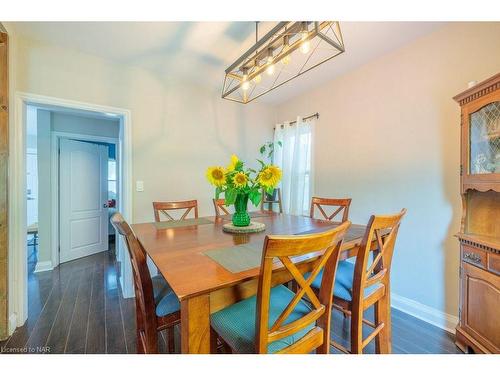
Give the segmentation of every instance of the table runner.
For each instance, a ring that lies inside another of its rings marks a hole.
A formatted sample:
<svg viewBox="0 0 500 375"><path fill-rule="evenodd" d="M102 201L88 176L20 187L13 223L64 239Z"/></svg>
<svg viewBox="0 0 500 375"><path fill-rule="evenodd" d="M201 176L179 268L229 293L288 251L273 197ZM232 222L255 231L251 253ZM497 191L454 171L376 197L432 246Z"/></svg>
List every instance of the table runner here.
<svg viewBox="0 0 500 375"><path fill-rule="evenodd" d="M238 245L229 247L210 250L203 253L209 257L230 272L235 273L242 272L260 266L262 257L262 253L263 243L247 243L249 244Z"/></svg>
<svg viewBox="0 0 500 375"><path fill-rule="evenodd" d="M351 227L350 227L344 237L345 242L353 240L358 238L362 238L365 232L365 228ZM302 235L322 232L326 230L325 228L318 228L310 230L309 230L296 233L298 235Z"/></svg>
<svg viewBox="0 0 500 375"><path fill-rule="evenodd" d="M156 229L162 229L175 228L189 226L198 225L213 224L213 221L210 220L205 218L193 218L195 219L190 219L170 221L156 222L152 223L156 226Z"/></svg>
<svg viewBox="0 0 500 375"><path fill-rule="evenodd" d="M243 272L260 266L262 259L263 243L257 242L216 249L209 250L203 253L209 257L230 272L233 273ZM358 228L350 228L343 241L350 241L363 236L365 230ZM299 235L322 232L326 228L321 228L295 233Z"/></svg>

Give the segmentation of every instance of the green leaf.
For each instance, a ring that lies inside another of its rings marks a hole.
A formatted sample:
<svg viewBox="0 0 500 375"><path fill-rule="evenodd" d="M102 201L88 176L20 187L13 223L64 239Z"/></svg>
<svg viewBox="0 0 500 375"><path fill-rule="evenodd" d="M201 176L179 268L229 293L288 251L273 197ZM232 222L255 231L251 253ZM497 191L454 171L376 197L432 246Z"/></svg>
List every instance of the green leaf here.
<svg viewBox="0 0 500 375"><path fill-rule="evenodd" d="M274 188L272 187L268 187L270 188L266 188L266 192L271 195L273 195L274 192Z"/></svg>
<svg viewBox="0 0 500 375"><path fill-rule="evenodd" d="M225 202L226 206L229 205L234 204L236 199L237 194L237 190L235 189L227 189L225 193Z"/></svg>
<svg viewBox="0 0 500 375"><path fill-rule="evenodd" d="M266 149L266 145L264 145L260 147L260 154L263 155L265 153Z"/></svg>
<svg viewBox="0 0 500 375"><path fill-rule="evenodd" d="M244 163L240 160L236 163L235 168L236 171L241 171L243 169Z"/></svg>
<svg viewBox="0 0 500 375"><path fill-rule="evenodd" d="M278 141L277 143L281 148L282 146L282 141Z"/></svg>
<svg viewBox="0 0 500 375"><path fill-rule="evenodd" d="M262 195L259 190L251 190L249 193L249 198L251 202L252 202L254 206L258 207L261 201L262 197Z"/></svg>

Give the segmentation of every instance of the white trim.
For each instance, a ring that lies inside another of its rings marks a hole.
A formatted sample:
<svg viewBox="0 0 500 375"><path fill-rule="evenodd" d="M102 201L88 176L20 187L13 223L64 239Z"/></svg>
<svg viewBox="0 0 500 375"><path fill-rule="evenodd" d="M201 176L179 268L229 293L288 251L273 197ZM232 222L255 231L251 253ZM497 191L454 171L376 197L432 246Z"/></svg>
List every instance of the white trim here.
<svg viewBox="0 0 500 375"><path fill-rule="evenodd" d="M8 322L8 335L11 336L17 326L17 317L15 313L11 313L13 314L10 314Z"/></svg>
<svg viewBox="0 0 500 375"><path fill-rule="evenodd" d="M9 276L9 294L13 300L9 314L16 314L16 326L22 326L27 318L27 251L25 242L27 229L26 220L26 202L25 198L26 184L26 165L25 147L26 135L25 112L26 104L41 105L48 105L104 113L112 113L120 117L120 133L119 152L122 156L122 189L123 197L119 205L119 209L127 220L131 221L132 217L133 182L132 177L132 141L131 114L130 110L34 94L19 92L15 92L15 99L14 126L10 133L11 151L9 161L9 233L10 237L9 246L9 257L12 261L12 272ZM125 297L133 296L133 286L130 263L127 252L120 250L124 245L121 240L118 245L118 251L121 256L122 291Z"/></svg>
<svg viewBox="0 0 500 375"><path fill-rule="evenodd" d="M455 328L458 322L458 317L444 312L411 299L392 293L391 294L391 306L396 309L413 316L417 318L454 334L455 332Z"/></svg>
<svg viewBox="0 0 500 375"><path fill-rule="evenodd" d="M116 145L116 158L118 162L118 169L117 176L119 183L121 180L121 174L119 170L121 166L121 154L119 151L119 139L117 138L91 135L87 135L67 132L55 131L51 131L51 169L53 172L51 175L51 198L52 202L51 211L52 234L51 235L51 256L53 268L58 266L60 262L59 255L59 247L60 243L59 232L59 184L59 156L58 152L60 139L63 138L88 141L104 142ZM119 186L117 194L119 205L122 200L122 195ZM119 252L117 248L117 255Z"/></svg>
<svg viewBox="0 0 500 375"><path fill-rule="evenodd" d="M42 262L37 262L36 266L35 267L34 273L49 271L53 269L54 267L52 261L44 261Z"/></svg>

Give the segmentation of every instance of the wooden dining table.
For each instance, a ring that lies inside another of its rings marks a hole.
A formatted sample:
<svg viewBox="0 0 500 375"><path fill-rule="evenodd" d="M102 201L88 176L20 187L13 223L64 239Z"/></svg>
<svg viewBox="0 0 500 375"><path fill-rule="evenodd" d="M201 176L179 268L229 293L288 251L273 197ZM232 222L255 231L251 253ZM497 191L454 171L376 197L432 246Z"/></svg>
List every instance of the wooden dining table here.
<svg viewBox="0 0 500 375"><path fill-rule="evenodd" d="M231 272L206 254L207 251L241 245L262 246L265 236L271 234L287 235L320 232L338 225L329 221L314 219L308 217L271 213L265 215L261 213L251 213L252 220L266 224L266 231L249 234L232 234L224 232L222 226L231 221L231 216L213 217L207 218L210 222L196 225L160 228L156 223L133 224L132 228L144 249L180 300L181 312L181 353L210 353L211 343L210 314L251 296L256 294L258 278L260 270L259 266L240 272ZM343 240L341 259L356 256L366 226L353 224ZM278 260L273 271L273 285L282 284L294 279ZM292 260L302 272L308 272L321 252Z"/></svg>

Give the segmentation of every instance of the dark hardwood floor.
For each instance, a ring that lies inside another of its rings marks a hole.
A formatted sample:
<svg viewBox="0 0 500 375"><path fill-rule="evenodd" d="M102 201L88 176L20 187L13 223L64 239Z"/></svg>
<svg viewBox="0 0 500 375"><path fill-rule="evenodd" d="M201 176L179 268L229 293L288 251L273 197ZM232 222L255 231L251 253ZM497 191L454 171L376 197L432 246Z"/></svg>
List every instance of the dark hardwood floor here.
<svg viewBox="0 0 500 375"><path fill-rule="evenodd" d="M18 328L8 340L0 343L1 353L136 353L134 299L123 299L118 278L119 267L115 261L114 251L112 250L62 264L52 271L37 273L30 272L28 285L29 303L28 309L29 313L28 319L24 326ZM393 352L402 354L461 353L454 344L452 335L447 332L404 313L392 309L393 341ZM348 347L349 319L344 319L341 313L334 311L332 322L332 339ZM159 338L161 352L166 352L166 337L163 332ZM35 259L30 246L29 269L33 272ZM179 330L177 326L175 350L178 354L180 349ZM365 349L365 353L374 353L374 342Z"/></svg>

